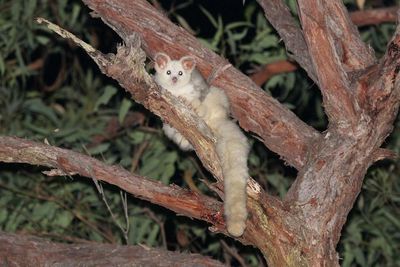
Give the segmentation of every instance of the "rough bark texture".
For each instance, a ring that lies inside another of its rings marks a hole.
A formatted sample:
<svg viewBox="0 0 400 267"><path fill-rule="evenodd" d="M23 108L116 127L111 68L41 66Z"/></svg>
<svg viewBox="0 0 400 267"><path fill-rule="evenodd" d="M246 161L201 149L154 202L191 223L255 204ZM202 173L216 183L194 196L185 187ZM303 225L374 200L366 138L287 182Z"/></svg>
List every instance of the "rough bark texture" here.
<svg viewBox="0 0 400 267"><path fill-rule="evenodd" d="M150 57L156 53L162 51L174 57L190 54L196 58L199 69L206 77L215 76L212 83L225 90L233 106L233 114L243 128L260 136L266 146L299 170L298 176L283 201L272 197L251 179L248 186L248 207L250 215L245 233L238 241L258 247L264 255L270 266L338 266L339 262L335 248L339 240L341 230L361 188L363 178L369 166L375 161L393 155L390 151L379 148L390 133L400 104L400 33L398 29L389 44L385 55L378 63L372 50L362 41L341 0L299 0L298 5L301 27L297 26L282 0L259 1L267 17L286 43L287 48L297 62L320 87L326 112L330 122L328 129L322 134L309 127L282 105L262 91L259 87L220 57L204 47L191 35L171 22L145 0L83 0L87 5L122 37L126 45L119 48L117 55L104 55L97 51L86 49L104 73L115 79L132 94L133 98L179 130L192 142L205 167L213 173L217 180L222 181L219 162L216 156L212 134L199 118L175 98L160 91L154 83L143 71L143 58L135 32L139 33L142 39L142 47ZM106 166L95 160L64 150L20 139L3 137L0 141L0 160L7 162L21 162L42 165L58 169L49 174L75 173L113 183L139 197L164 206L182 214L210 222L216 231L224 232L221 203L213 199L185 191L173 186L167 187L131 174L117 167Z"/></svg>
<svg viewBox="0 0 400 267"><path fill-rule="evenodd" d="M233 115L244 129L257 134L270 149L278 154L291 165L299 169L304 163L304 159L310 144L320 135L313 129L297 118L292 112L262 90L248 77L232 66L225 68L230 63L202 45L189 33L173 23L149 3L143 0L135 1L134 5L129 0L117 1L85 1L86 4L95 11L96 16L100 16L105 23L109 25L122 36L138 31L143 40L143 48L150 57L159 52L164 52L175 58L190 54L195 58L199 69L205 77L214 76L212 84L225 90L231 102Z"/></svg>
<svg viewBox="0 0 400 267"><path fill-rule="evenodd" d="M358 26L370 25L373 24L378 24L386 22L396 22L397 18L397 13L399 9L399 7L391 7L389 8L384 8L368 10L363 10L357 11L350 13L351 20Z"/></svg>
<svg viewBox="0 0 400 267"><path fill-rule="evenodd" d="M137 267L144 266L167 267L173 266L180 267L187 267L191 266L202 267L220 267L224 266L222 263L197 254L188 254L138 246L121 246L117 245L92 243L88 244L66 244L51 242L45 240L41 238L25 235L17 235L0 232L0 242L1 246L0 253L0 265L9 267L26 266L47 266L51 267L86 266L108 267L113 266L122 266Z"/></svg>
<svg viewBox="0 0 400 267"><path fill-rule="evenodd" d="M350 13L350 17L353 23L358 26L373 25L388 22L396 22L398 7L391 7L389 8L383 8L368 10L364 10L354 11ZM260 86L266 82L273 75L286 72L290 72L297 69L297 65L289 61L279 61L277 62L270 63L259 69L250 76L255 83ZM287 27L286 31L297 29L296 30L300 30L291 23L289 26L283 22L286 18L285 15L289 15L285 9L282 14L274 12L266 12L266 15L276 28L283 27ZM299 33L287 34L278 30L278 32L287 38L283 40L293 41L293 49L298 49L305 45L298 45L298 42L303 43L304 38L294 38L290 35L299 35ZM265 9L269 10L270 5L277 4L273 1L260 1L260 3ZM290 43L285 45L290 51ZM309 62L309 60L305 60L305 62ZM281 21L279 25L277 23ZM313 77L316 78L315 74Z"/></svg>

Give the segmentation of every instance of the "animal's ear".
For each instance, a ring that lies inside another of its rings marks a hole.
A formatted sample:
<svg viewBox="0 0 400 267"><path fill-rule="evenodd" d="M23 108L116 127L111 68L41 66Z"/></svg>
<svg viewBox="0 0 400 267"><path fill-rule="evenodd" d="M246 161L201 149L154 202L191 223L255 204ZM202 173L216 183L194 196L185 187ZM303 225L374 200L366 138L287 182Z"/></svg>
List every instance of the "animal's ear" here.
<svg viewBox="0 0 400 267"><path fill-rule="evenodd" d="M167 55L163 53L157 53L155 56L154 61L155 59L155 68L157 72L165 69L167 65L170 60L170 57Z"/></svg>
<svg viewBox="0 0 400 267"><path fill-rule="evenodd" d="M196 64L195 60L194 58L189 56L185 56L180 59L180 61L184 69L184 70L188 71L192 71L194 68Z"/></svg>

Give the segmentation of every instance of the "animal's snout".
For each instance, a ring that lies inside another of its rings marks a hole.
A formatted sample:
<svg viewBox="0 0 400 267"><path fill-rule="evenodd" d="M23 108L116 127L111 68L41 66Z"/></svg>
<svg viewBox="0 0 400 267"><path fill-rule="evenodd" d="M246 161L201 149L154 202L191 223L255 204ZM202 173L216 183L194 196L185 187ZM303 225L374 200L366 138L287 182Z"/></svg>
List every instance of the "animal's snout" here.
<svg viewBox="0 0 400 267"><path fill-rule="evenodd" d="M175 83L177 82L178 78L174 76L173 78L172 76L172 82Z"/></svg>

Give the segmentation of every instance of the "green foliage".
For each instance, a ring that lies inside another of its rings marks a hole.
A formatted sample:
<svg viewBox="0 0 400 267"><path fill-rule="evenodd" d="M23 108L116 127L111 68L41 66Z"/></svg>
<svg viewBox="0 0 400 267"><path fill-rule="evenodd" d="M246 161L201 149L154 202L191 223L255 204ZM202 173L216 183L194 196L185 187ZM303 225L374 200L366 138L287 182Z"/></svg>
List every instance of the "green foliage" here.
<svg viewBox="0 0 400 267"><path fill-rule="evenodd" d="M342 266L400 266L400 260L397 256L400 246L400 192L400 183L398 176L399 164L390 164L382 167L375 167L367 175L363 190L351 215L348 223L343 234L343 239L341 249L343 257Z"/></svg>
<svg viewBox="0 0 400 267"><path fill-rule="evenodd" d="M141 161L137 167L139 173L147 173L154 179L158 179L168 184L175 171L174 165L178 158L176 151L167 151L167 140L157 133L158 123L136 127L121 127L133 112L138 112L143 115L143 109L131 101L129 96L117 87L115 82L104 77L82 52L35 23L34 18L40 16L51 19L85 39L97 39L96 32L110 36L110 30L89 21L89 14L80 1L26 1L20 0L0 2L0 121L0 134L5 135L13 135L36 140L47 140L50 144L67 148L94 156L110 164L119 164L129 169L132 163L132 156L143 141L148 142L149 150L145 151L145 160ZM36 169L29 166L1 164L0 195L0 229L9 232L20 231L48 236L58 240L69 241L85 239L107 242L126 242L123 232L112 218L92 181L80 177L68 178L49 178L39 172L43 169ZM160 230L161 224L165 219L165 211L154 216L151 212L152 206L130 197L128 203L128 218L130 230L127 242L132 245L141 243L151 246L160 246L162 241ZM125 217L119 190L114 187L105 185L105 196L119 224L124 227ZM116 138L106 138L99 144L95 139L108 131L113 119L116 119L119 130ZM164 160L159 164L168 171L159 168L151 172L149 167L161 156ZM118 39L111 39L105 43L101 43L104 47L117 45ZM140 128L152 127L153 131L149 132Z"/></svg>
<svg viewBox="0 0 400 267"><path fill-rule="evenodd" d="M175 183L184 186L183 172L190 170L194 185L207 194L212 194L198 178L211 179L198 165L192 154L182 152L161 134L159 121L137 104L113 81L105 77L82 51L33 22L35 17L45 17L70 30L83 39L103 49L112 50L119 41L111 31L99 21L90 18L88 9L79 1L56 0L14 1L0 0L0 134L18 136L35 140L47 140L50 144L85 153L111 164L118 164L129 170L158 180L165 184ZM91 180L81 177L48 177L40 173L45 169L24 165L0 164L0 229L9 232L20 231L47 236L66 242L74 242L80 239L167 247L171 249L183 249L208 255L238 265L223 246L236 247L248 266L260 266L260 254L252 248L241 246L227 238L221 243L222 236L208 233L206 224L177 216L172 213L129 196L127 206L128 225L126 225L122 199L118 188L104 184L105 198L116 218L114 220ZM199 40L218 53L224 55L236 66L246 73L255 72L259 66L287 58L286 50L275 31L265 19L263 13L255 1L247 1L243 8L237 10L234 18L227 19L227 10L219 10L204 1L182 1L162 2L167 13L184 27L197 34ZM375 166L367 174L364 187L347 223L339 248L343 266L400 266L396 252L400 250L400 235L399 206L400 196L399 163L386 162ZM327 126L318 89L306 78L305 72L299 71L274 76L263 86L265 90L291 109L307 123L322 131ZM294 170L283 165L280 159L256 140L252 140L252 150L249 161L251 175L273 194L284 196L295 176ZM383 53L394 29L393 23L361 28L361 35L379 54ZM400 125L399 121L386 146L400 153ZM296 14L296 1L286 0L292 12ZM346 4L351 8L356 7L354 0L347 0ZM121 227L129 229L127 236ZM197 16L187 15L189 10Z"/></svg>

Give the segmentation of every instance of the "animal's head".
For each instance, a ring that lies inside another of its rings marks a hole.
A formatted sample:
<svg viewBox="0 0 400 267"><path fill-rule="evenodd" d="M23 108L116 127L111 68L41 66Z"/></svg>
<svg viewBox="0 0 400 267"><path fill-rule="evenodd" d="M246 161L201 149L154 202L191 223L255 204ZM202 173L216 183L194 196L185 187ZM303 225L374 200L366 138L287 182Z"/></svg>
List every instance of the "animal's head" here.
<svg viewBox="0 0 400 267"><path fill-rule="evenodd" d="M195 61L193 57L187 56L182 57L180 60L171 60L169 56L163 53L157 53L155 57L155 68L158 81L161 82L163 87L181 87L186 85L190 80L192 71L195 67Z"/></svg>

